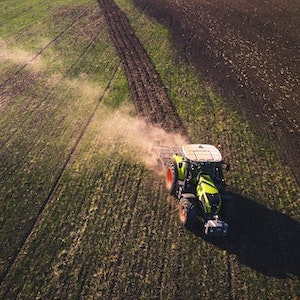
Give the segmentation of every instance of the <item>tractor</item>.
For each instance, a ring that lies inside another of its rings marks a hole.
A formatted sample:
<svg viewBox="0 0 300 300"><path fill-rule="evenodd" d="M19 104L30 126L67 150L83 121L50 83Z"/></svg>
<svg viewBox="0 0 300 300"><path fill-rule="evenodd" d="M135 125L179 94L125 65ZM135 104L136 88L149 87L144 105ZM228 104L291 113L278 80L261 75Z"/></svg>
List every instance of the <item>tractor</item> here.
<svg viewBox="0 0 300 300"><path fill-rule="evenodd" d="M179 217L182 224L187 228L194 231L200 225L201 221L204 226L204 233L209 236L226 236L229 232L229 221L234 220L234 209L232 203L229 198L225 193L226 185L223 174L223 170L229 170L230 165L224 162L221 154L218 148L212 145L204 144L189 144L179 147L159 146L159 160L166 170L166 188L169 193L179 200Z"/></svg>

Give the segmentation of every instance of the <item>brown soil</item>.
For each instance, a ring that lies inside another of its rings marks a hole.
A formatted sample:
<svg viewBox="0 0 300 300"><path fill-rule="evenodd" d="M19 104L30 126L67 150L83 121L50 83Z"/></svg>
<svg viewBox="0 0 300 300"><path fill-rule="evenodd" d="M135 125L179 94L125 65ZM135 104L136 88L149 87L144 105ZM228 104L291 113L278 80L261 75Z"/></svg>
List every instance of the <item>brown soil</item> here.
<svg viewBox="0 0 300 300"><path fill-rule="evenodd" d="M252 1L238 0L229 0L225 2L221 0L210 1L204 0L134 0L137 6L169 27L176 47L180 50L183 58L193 63L197 68L202 77L206 78L224 95L229 103L249 120L253 123L257 130L265 132L278 148L286 163L292 168L299 183L300 173L299 151L300 137L299 117L300 113L299 86L299 51L300 21L299 17L300 3L294 0L283 1L277 0Z"/></svg>

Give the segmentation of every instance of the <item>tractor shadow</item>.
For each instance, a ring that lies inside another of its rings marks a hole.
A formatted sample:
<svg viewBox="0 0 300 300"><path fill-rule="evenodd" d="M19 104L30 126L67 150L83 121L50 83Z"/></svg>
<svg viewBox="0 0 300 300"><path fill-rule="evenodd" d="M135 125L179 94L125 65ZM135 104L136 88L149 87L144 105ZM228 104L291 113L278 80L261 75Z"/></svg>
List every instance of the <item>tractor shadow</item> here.
<svg viewBox="0 0 300 300"><path fill-rule="evenodd" d="M236 211L237 215L236 222L230 227L231 231L228 237L224 238L209 238L205 236L202 229L193 230L193 233L210 243L237 256L239 262L250 267L255 270L268 276L279 278L286 278L290 275L300 276L300 223L286 215L269 209L268 208L240 195L231 193Z"/></svg>

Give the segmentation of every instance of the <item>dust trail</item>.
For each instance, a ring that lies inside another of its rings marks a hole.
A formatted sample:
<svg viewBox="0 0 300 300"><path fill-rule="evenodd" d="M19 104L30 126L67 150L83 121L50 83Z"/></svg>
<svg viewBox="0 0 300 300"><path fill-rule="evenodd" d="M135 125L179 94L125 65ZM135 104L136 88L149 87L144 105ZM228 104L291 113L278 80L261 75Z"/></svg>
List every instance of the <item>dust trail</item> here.
<svg viewBox="0 0 300 300"><path fill-rule="evenodd" d="M10 61L14 64L21 65L26 65L30 67L32 71L42 71L46 69L46 66L42 61L40 57L36 57L36 53L26 51L20 48L13 47L9 47L6 42L6 41L0 38L0 62Z"/></svg>
<svg viewBox="0 0 300 300"><path fill-rule="evenodd" d="M145 164L146 167L159 173L157 163L157 154L152 148L157 145L168 146L176 146L188 143L187 139L180 134L167 132L160 127L152 124L144 120L144 119L133 116L129 108L122 108L110 114L109 117L102 124L105 133L101 138L109 144L120 145L120 150L129 154L139 161Z"/></svg>

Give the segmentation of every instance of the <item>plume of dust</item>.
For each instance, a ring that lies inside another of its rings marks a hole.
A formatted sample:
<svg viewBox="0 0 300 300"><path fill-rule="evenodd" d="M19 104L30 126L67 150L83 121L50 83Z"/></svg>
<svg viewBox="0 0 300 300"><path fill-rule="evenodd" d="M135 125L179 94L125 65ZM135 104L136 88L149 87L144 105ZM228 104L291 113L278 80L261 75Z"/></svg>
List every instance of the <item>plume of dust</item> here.
<svg viewBox="0 0 300 300"><path fill-rule="evenodd" d="M12 63L24 65L24 64L28 64L28 65L32 70L37 71L46 69L44 64L41 60L40 56L37 56L36 53L31 53L22 49L14 47L9 47L6 42L6 41L0 38L0 61L11 61Z"/></svg>
<svg viewBox="0 0 300 300"><path fill-rule="evenodd" d="M160 127L152 124L141 118L131 116L129 111L125 107L111 114L102 124L104 127L105 131L108 135L106 139L115 144L125 147L128 152L132 154L135 159L143 163L148 168L154 171L159 175L162 175L159 167L157 161L159 153L154 150L155 146L179 146L187 143L187 139L180 134L167 132Z"/></svg>

